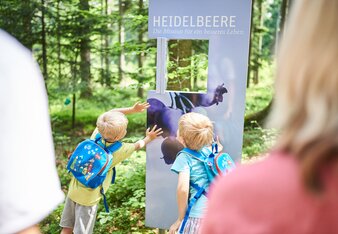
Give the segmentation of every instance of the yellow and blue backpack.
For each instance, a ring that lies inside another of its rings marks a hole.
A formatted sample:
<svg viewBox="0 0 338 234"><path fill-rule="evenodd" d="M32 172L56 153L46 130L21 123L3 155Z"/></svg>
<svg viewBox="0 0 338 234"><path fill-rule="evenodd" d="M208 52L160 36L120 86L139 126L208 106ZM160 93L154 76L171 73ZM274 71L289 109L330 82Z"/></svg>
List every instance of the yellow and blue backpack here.
<svg viewBox="0 0 338 234"><path fill-rule="evenodd" d="M87 187L94 189L102 185L112 164L113 158L113 153L117 151L123 145L118 141L108 146L106 141L102 138L100 134L96 134L95 139L87 139L79 143L78 145L70 157L67 164L67 170L72 173L75 178L82 184ZM107 213L109 211L104 193L102 186L100 191L104 198L104 203ZM113 171L112 184L115 180L116 171L114 166Z"/></svg>

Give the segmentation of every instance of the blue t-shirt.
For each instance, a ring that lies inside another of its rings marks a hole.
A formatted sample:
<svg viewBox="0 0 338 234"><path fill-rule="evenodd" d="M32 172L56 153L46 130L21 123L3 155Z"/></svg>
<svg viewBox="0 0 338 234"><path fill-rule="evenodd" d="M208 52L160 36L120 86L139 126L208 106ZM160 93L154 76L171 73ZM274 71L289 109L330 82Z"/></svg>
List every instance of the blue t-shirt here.
<svg viewBox="0 0 338 234"><path fill-rule="evenodd" d="M196 184L201 187L207 185L206 190L208 189L208 179L205 168L204 163L194 158L188 154L183 152L179 154L171 168L171 170L177 173L182 172L190 172L190 181ZM201 218L206 210L207 203L207 199L205 195L202 195L193 206L188 217ZM198 191L190 186L189 201L196 193Z"/></svg>

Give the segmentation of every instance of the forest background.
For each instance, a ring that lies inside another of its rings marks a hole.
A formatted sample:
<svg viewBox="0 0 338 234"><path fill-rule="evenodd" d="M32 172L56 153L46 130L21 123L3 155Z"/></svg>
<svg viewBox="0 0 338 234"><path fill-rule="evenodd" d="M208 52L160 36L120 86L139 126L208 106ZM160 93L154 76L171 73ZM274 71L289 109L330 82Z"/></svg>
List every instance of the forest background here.
<svg viewBox="0 0 338 234"><path fill-rule="evenodd" d="M65 168L68 155L80 141L90 136L95 126L96 118L100 113L113 108L130 106L137 101L145 101L147 90L155 90L156 56L156 40L148 38L147 30L148 16L148 1L143 0L0 0L0 27L11 34L32 51L41 68L48 93L49 105L56 155L56 162L63 190L66 194L70 177ZM274 66L274 56L280 40L292 0L253 0L251 29L246 98L245 126L244 130L242 164L258 160L273 143L276 135L275 130L264 128L263 123L270 109L273 98ZM100 203L95 233L157 233L158 230L145 227L144 223L145 211L145 151L140 151L117 167L117 176L116 183L110 187L107 197L111 212L106 213ZM205 90L206 75L202 75L207 68L207 44L187 40L169 42L168 87L172 90L185 90L198 91ZM144 133L146 122L145 112L129 116L128 134L126 140L131 142L141 138ZM58 225L63 206L61 205L39 225L44 233L59 233L60 229Z"/></svg>

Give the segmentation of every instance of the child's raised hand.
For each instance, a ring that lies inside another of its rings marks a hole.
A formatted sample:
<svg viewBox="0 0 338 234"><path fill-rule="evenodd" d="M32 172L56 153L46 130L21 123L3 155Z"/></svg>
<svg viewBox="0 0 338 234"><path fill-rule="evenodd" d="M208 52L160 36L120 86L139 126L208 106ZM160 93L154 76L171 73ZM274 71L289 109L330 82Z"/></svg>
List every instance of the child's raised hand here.
<svg viewBox="0 0 338 234"><path fill-rule="evenodd" d="M138 150L142 148L157 137L158 136L160 136L163 132L161 128L156 129L157 126L155 125L152 129L148 128L146 131L146 137L142 140L137 141L135 144L135 149Z"/></svg>
<svg viewBox="0 0 338 234"><path fill-rule="evenodd" d="M135 113L142 112L151 106L150 105L148 102L139 103L141 102L136 102L133 106L132 108Z"/></svg>
<svg viewBox="0 0 338 234"><path fill-rule="evenodd" d="M157 128L157 124L156 126L155 124L151 130L150 129L149 127L146 131L146 137L150 138L150 140L154 140L155 138L159 136L163 133L162 128L155 129Z"/></svg>

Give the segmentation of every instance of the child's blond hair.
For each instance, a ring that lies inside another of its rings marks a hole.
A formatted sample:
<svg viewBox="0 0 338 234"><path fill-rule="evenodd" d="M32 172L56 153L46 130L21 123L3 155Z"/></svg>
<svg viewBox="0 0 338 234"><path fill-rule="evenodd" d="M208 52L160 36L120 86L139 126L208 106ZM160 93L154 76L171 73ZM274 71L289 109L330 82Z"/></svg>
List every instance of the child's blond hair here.
<svg viewBox="0 0 338 234"><path fill-rule="evenodd" d="M98 117L97 122L96 124L99 132L103 138L115 138L120 135L123 130L123 132L127 129L128 121L128 120L124 114L120 112L116 111L109 111L102 114Z"/></svg>
<svg viewBox="0 0 338 234"><path fill-rule="evenodd" d="M212 144L213 140L213 125L208 117L198 113L192 113L183 114L179 120L179 134L183 141L186 146L187 147L193 150L199 150L205 146Z"/></svg>

